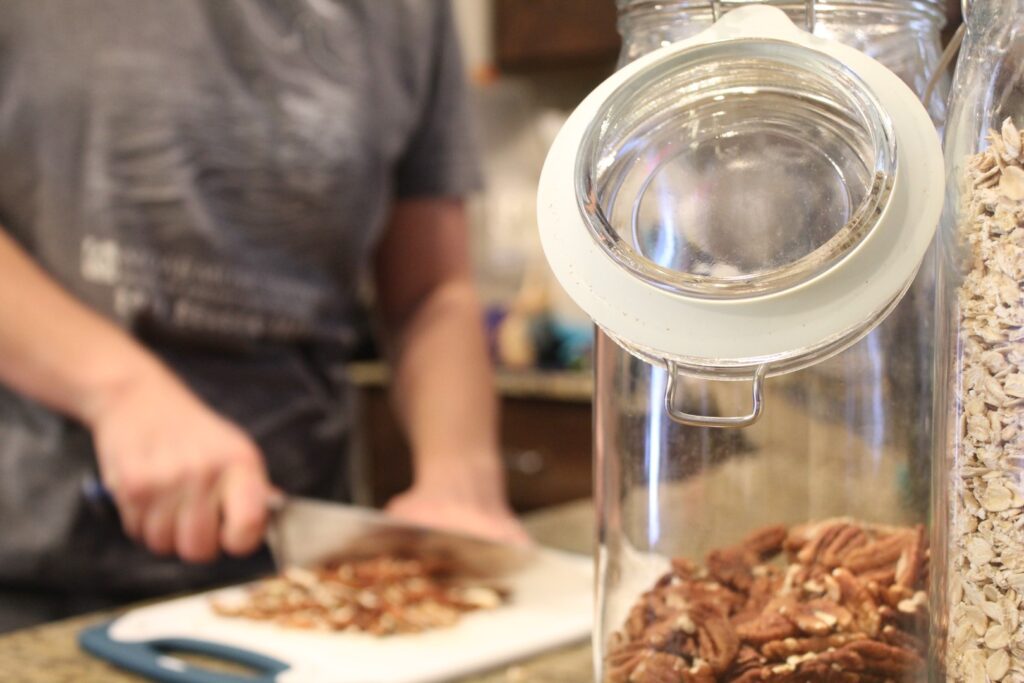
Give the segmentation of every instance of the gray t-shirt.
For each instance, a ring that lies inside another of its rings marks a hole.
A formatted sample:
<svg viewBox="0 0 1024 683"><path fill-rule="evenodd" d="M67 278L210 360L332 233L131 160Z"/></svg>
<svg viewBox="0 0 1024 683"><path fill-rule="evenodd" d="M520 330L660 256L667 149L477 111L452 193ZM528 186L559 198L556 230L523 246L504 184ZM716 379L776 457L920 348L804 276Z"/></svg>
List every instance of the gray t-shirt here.
<svg viewBox="0 0 1024 683"><path fill-rule="evenodd" d="M360 289L390 205L396 197L464 194L479 182L469 139L462 73L449 5L439 0L6 0L0 4L0 222L51 275L82 300L134 333L169 362L200 395L253 433L268 457L272 478L288 490L329 496L345 483L340 459L348 430L345 391L329 370L350 353L359 335ZM77 493L80 480L95 465L89 437L81 427L0 388L0 584L24 582L140 592L177 588L249 569L241 564L201 570L147 557L120 537L115 525L94 520Z"/></svg>

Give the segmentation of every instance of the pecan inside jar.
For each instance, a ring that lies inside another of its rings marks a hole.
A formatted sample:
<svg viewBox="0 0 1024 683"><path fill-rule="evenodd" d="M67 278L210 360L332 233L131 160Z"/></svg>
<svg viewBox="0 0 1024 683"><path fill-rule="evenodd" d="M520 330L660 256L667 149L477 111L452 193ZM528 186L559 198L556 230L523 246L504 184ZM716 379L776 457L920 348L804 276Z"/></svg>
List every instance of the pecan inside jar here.
<svg viewBox="0 0 1024 683"><path fill-rule="evenodd" d="M606 683L688 683L692 681L750 683L834 681L857 683L924 681L926 677L927 633L927 576L929 552L923 527L890 527L843 518L820 521L788 529L777 525L759 530L736 545L710 551L702 568L682 558L673 559L671 570L637 601L624 628L614 636L607 656Z"/></svg>

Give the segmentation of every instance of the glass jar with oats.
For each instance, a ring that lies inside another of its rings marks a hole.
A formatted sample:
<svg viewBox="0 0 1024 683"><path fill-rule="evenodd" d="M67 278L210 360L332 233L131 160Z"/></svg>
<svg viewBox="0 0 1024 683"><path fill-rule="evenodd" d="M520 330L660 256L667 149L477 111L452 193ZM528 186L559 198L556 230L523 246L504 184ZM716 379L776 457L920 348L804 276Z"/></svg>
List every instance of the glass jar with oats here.
<svg viewBox="0 0 1024 683"><path fill-rule="evenodd" d="M537 212L545 254L564 288L596 322L595 459L599 539L595 670L600 683L918 683L928 672L928 540L932 334L917 324L920 300L906 294L924 262L940 216L944 191L940 142L929 113L894 62L865 54L871 21L901 26L904 47L926 39L936 5L930 2L723 2L624 3L626 63L580 104L554 142L542 173ZM692 29L667 32L651 43L662 46L640 56L628 47L657 30L640 19L647 13ZM902 43L891 31L876 30L891 46ZM914 51L876 50L880 58Z"/></svg>
<svg viewBox="0 0 1024 683"><path fill-rule="evenodd" d="M948 682L1024 681L1024 297L1024 58L1024 0L992 0L974 3L967 10L967 30L957 69L946 132L947 204L939 241L940 258L936 321L940 329L936 357L935 463L936 541L933 545L935 644Z"/></svg>

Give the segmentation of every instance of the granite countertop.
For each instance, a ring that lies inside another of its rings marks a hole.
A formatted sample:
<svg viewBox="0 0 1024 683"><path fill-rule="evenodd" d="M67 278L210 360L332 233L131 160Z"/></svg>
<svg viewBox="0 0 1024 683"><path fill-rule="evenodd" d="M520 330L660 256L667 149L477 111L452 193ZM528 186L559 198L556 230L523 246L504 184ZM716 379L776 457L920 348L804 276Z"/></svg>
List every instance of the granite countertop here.
<svg viewBox="0 0 1024 683"><path fill-rule="evenodd" d="M0 670L4 683L140 683L143 679L120 671L80 651L75 638L82 628L113 618L117 612L102 612L53 623L0 636ZM580 644L558 650L484 674L462 679L452 683L592 683L591 650L589 644ZM529 514L524 520L530 533L542 544L574 552L589 553L592 547L593 529L593 514L590 502L577 502Z"/></svg>
<svg viewBox="0 0 1024 683"><path fill-rule="evenodd" d="M506 398L536 399L571 402L589 403L593 395L593 374L588 371L559 371L498 369L495 378L496 387L500 395ZM383 387L388 383L389 375L387 366L380 362L362 362L349 365L345 370L350 381L357 387Z"/></svg>

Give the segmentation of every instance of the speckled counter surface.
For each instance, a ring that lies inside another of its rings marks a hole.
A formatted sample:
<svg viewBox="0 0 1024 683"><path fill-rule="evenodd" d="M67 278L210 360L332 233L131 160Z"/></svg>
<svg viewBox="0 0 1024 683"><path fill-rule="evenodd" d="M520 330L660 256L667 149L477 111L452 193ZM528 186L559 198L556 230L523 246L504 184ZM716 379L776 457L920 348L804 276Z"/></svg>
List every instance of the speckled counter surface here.
<svg viewBox="0 0 1024 683"><path fill-rule="evenodd" d="M0 636L0 680L4 683L139 683L142 679L122 672L85 654L78 649L76 638L79 631L88 626L112 618L116 613L108 612L89 615ZM456 683L591 683L592 679L589 645L582 644L556 651L485 674L462 679ZM542 544L575 552L591 552L593 533L593 520L591 504L580 502L534 513L526 518L526 524L533 536Z"/></svg>

